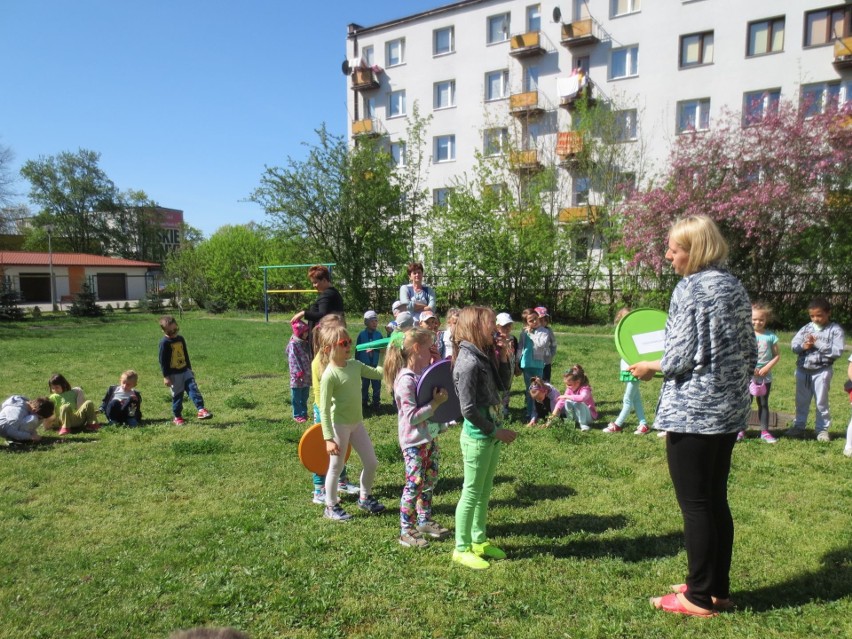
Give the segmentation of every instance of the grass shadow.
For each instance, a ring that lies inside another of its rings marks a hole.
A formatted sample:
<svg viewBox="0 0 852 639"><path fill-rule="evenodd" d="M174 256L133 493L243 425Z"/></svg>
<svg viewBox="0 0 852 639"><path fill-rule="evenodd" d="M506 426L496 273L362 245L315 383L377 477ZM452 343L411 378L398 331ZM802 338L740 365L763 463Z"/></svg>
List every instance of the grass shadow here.
<svg viewBox="0 0 852 639"><path fill-rule="evenodd" d="M658 535L644 535L639 537L627 538L586 539L572 540L565 544L549 544L525 545L512 552L513 557L533 557L545 555L558 559L563 558L576 558L591 559L603 557L617 557L623 561L632 563L676 555L684 546L683 534L679 531ZM595 517L587 515L583 517Z"/></svg>
<svg viewBox="0 0 852 639"><path fill-rule="evenodd" d="M611 530L624 528L628 523L628 519L622 515L603 516L590 514L575 514L566 516L559 516L547 519L519 522L490 524L488 529L491 534L502 536L534 536L551 538L578 532L595 533L600 533Z"/></svg>
<svg viewBox="0 0 852 639"><path fill-rule="evenodd" d="M61 436L63 437L46 435L38 442L20 442L8 440L5 446L0 445L0 451L7 453L26 453L59 445L72 443L77 444L84 444L97 443L100 439L89 437Z"/></svg>

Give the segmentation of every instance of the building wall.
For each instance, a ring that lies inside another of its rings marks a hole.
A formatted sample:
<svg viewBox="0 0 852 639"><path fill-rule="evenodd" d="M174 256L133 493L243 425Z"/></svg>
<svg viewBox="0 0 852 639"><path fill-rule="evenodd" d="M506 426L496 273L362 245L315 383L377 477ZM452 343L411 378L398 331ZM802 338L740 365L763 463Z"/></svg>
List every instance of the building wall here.
<svg viewBox="0 0 852 639"><path fill-rule="evenodd" d="M406 90L406 112L410 114L416 99L422 115L432 115L426 138L430 160L427 183L431 189L447 186L475 166L474 152L483 150L483 130L502 126L517 130L517 122L509 114L508 99L485 103L485 72L508 68L510 93L523 91L524 70L532 65L539 67L540 102L548 112L539 121L538 148L553 153L557 131L570 129L570 114L559 106L555 79L568 76L581 56L588 55L597 97L612 99L619 108L637 108L639 141L645 146L646 169L660 170L676 135L678 101L710 98L710 127L725 108L740 113L745 92L779 88L783 100L799 101L801 85L826 81L841 81L841 99L852 97L852 71L833 68L833 45L804 48L805 12L844 4L822 0L646 0L637 12L611 17L611 0L586 0L587 11L597 23L601 42L571 51L560 43L562 25L582 10L579 0L540 3L541 40L546 53L540 57L518 60L509 56L509 41L486 45L487 17L504 12L510 13L510 36L526 32L526 9L534 3L517 0L488 0L481 2L460 2L448 9L372 27L351 26L347 46L348 58L357 58L368 45L374 48L374 63L384 68L378 90L351 91L351 78L346 78L351 135L353 119L364 117L364 98L372 97L376 103L376 121L390 142L405 136L406 118L388 118L388 98L391 91ZM783 52L746 57L748 22L779 16L786 18ZM680 36L713 30L714 56L712 64L679 69ZM632 78L608 80L612 50L638 44L638 73ZM446 134L456 135L456 160L444 163L432 163L433 137ZM456 82L456 107L433 110L433 83L451 79ZM434 29L454 26L455 52L439 56L432 55ZM384 48L388 41L405 37L405 64L388 67ZM555 6L561 8L561 22L552 21Z"/></svg>
<svg viewBox="0 0 852 639"><path fill-rule="evenodd" d="M126 274L127 300L136 300L145 298L146 294L147 269L143 267L87 267L75 266L69 267L53 266L55 292L57 301L70 297L80 292L82 284L86 282L92 282L97 294L97 274ZM4 265L0 276L10 283L15 290L21 291L21 275L39 275L49 279L50 268L41 266L26 266ZM28 303L44 302L49 303L49 294L45 300L24 300Z"/></svg>

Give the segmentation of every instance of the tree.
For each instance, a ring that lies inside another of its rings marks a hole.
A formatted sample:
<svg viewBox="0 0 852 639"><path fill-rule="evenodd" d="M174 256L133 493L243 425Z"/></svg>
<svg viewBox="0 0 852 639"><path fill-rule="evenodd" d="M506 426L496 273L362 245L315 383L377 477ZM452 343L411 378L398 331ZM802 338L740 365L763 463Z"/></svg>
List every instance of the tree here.
<svg viewBox="0 0 852 639"><path fill-rule="evenodd" d="M818 293L848 290L849 231L850 209L849 187L852 139L848 109L805 118L797 105L783 102L775 112L766 114L761 121L745 127L739 115L727 112L710 131L680 135L673 148L668 166L656 184L637 192L620 210L630 224L624 226L624 243L633 254L633 264L645 264L660 273L667 231L674 218L700 213L709 215L720 225L731 246L730 267L743 281L752 296L778 302L777 310L784 306L800 310L806 297Z"/></svg>
<svg viewBox="0 0 852 639"><path fill-rule="evenodd" d="M115 224L116 218L121 211L121 200L117 188L98 165L100 153L80 148L76 153L64 152L57 155L26 161L20 172L30 183L29 199L42 209L36 217L36 226L53 225L54 249L97 254L110 254L123 245L124 241Z"/></svg>
<svg viewBox="0 0 852 639"><path fill-rule="evenodd" d="M345 284L343 292L349 304L359 308L366 308L379 301L371 297L370 289L377 276L395 272L409 257L413 233L413 215L405 203L407 196L381 139L362 138L351 149L342 137L329 134L324 125L317 130L318 142L309 146L308 158L301 162L288 157L286 167L267 167L261 178L260 185L248 198L263 207L282 237L301 241L303 262L335 262L334 272Z"/></svg>
<svg viewBox="0 0 852 639"><path fill-rule="evenodd" d="M113 221L114 226L121 237L121 241L113 243L113 250L115 255L126 258L147 261L161 261L165 258L161 246L159 234L162 222L162 215L158 213L157 204L142 190L128 189L120 194Z"/></svg>

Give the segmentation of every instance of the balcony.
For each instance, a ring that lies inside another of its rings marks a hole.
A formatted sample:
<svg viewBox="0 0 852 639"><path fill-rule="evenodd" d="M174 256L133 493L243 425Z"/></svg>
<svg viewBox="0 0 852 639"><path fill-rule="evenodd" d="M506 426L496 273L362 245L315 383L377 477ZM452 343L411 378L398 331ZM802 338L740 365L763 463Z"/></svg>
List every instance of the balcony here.
<svg viewBox="0 0 852 639"><path fill-rule="evenodd" d="M600 38L595 35L595 29L593 20L589 17L588 19L580 20L567 24L562 24L561 44L569 49L587 45L593 45L600 42Z"/></svg>
<svg viewBox="0 0 852 639"><path fill-rule="evenodd" d="M519 172L531 172L541 170L543 166L538 157L538 151L535 149L526 150L512 151L509 155L509 165L511 170Z"/></svg>
<svg viewBox="0 0 852 639"><path fill-rule="evenodd" d="M852 67L852 37L838 38L834 44L834 58L833 65L837 70L846 69Z"/></svg>
<svg viewBox="0 0 852 639"><path fill-rule="evenodd" d="M542 55L547 51L541 46L541 36L539 31L533 31L511 37L510 48L509 54L516 58L521 58Z"/></svg>
<svg viewBox="0 0 852 639"><path fill-rule="evenodd" d="M597 211L598 207L594 206L585 205L581 206L577 206L560 209L558 216L558 221L562 223L585 223L597 221Z"/></svg>
<svg viewBox="0 0 852 639"><path fill-rule="evenodd" d="M352 123L352 138L363 137L380 137L383 133L382 125L379 120L375 118L366 118L368 119L354 120Z"/></svg>
<svg viewBox="0 0 852 639"><path fill-rule="evenodd" d="M366 68L356 68L352 74L352 90L357 91L362 91L376 89L380 86L376 73L372 69Z"/></svg>
<svg viewBox="0 0 852 639"><path fill-rule="evenodd" d="M578 131L570 131L568 132L558 132L557 137L556 153L562 164L569 164L577 162L584 149L584 142L582 133Z"/></svg>
<svg viewBox="0 0 852 639"><path fill-rule="evenodd" d="M539 100L538 91L530 91L525 93L513 94L510 97L510 113L515 116L522 117L528 117L538 115L544 112L544 108L539 105Z"/></svg>

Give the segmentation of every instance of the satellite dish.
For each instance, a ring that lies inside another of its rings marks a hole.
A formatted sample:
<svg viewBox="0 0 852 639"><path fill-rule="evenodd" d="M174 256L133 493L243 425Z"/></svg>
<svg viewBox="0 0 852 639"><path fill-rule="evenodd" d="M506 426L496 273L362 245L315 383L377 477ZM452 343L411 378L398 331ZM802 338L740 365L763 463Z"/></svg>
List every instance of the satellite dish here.
<svg viewBox="0 0 852 639"><path fill-rule="evenodd" d="M345 58L341 66L342 73L347 76L351 74L351 69L349 63L350 62L346 59Z"/></svg>
<svg viewBox="0 0 852 639"><path fill-rule="evenodd" d="M553 19L553 22L556 23L561 22L561 18L562 16L560 8L557 6L558 7L554 7L552 15Z"/></svg>

